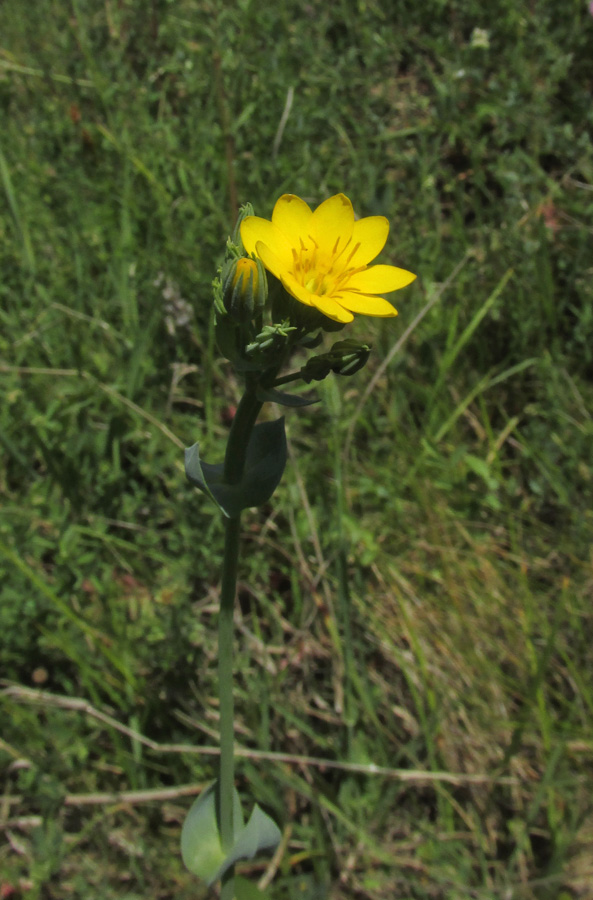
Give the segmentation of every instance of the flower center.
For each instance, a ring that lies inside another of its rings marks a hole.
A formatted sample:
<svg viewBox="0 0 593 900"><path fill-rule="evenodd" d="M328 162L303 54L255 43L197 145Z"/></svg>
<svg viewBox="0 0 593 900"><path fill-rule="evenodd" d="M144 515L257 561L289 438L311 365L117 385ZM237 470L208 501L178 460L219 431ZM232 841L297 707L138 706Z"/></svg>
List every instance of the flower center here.
<svg viewBox="0 0 593 900"><path fill-rule="evenodd" d="M350 277L357 272L364 270L367 266L349 267L348 265L359 247L359 242L350 251L345 258L343 254L350 244L350 239L346 242L343 248L338 252L339 238L331 254L323 254L315 240L311 235L306 235L307 244L301 236L299 240L300 246L292 249L293 262L292 273L296 280L309 292L318 296L330 296L339 290L345 288Z"/></svg>

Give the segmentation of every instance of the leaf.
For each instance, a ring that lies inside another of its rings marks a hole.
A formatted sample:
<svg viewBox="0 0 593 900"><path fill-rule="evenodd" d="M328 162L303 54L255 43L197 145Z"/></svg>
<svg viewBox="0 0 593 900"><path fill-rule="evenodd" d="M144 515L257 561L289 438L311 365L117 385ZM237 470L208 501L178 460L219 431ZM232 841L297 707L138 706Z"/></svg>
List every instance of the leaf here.
<svg viewBox="0 0 593 900"><path fill-rule="evenodd" d="M260 506L269 500L280 481L286 464L287 452L284 417L271 422L260 423L253 428L247 449L243 477L239 483L231 485L224 482L224 467L223 463L209 464L200 460L198 443L185 450L185 463L186 475L191 482L210 497L227 517L235 517L245 508Z"/></svg>
<svg viewBox="0 0 593 900"><path fill-rule="evenodd" d="M253 858L259 851L276 848L281 838L280 829L268 815L256 804L246 826L244 822L238 791L234 790L233 828L234 842L230 852L226 855L221 844L218 825L216 803L216 782L205 790L192 805L182 827L181 840L181 850L183 861L188 870L206 882L209 886L222 877L229 868L240 860ZM260 892L254 893L245 887L243 894L237 894L238 900L242 897L248 900L266 896Z"/></svg>
<svg viewBox="0 0 593 900"><path fill-rule="evenodd" d="M247 123L252 116L257 106L256 102L252 102L247 104L233 124L233 126L235 133L245 124Z"/></svg>
<svg viewBox="0 0 593 900"><path fill-rule="evenodd" d="M269 895L261 890L252 882L241 876L236 876L234 882L235 900L265 900Z"/></svg>
<svg viewBox="0 0 593 900"><path fill-rule="evenodd" d="M210 489L209 484L215 485L218 477L222 478L223 464L212 465L201 461L199 453L199 442L184 450L186 476L191 483L209 496L217 506L219 505L215 497Z"/></svg>
<svg viewBox="0 0 593 900"><path fill-rule="evenodd" d="M487 482L488 482L492 479L490 468L485 460L468 453L464 458L467 466L477 475Z"/></svg>
<svg viewBox="0 0 593 900"><path fill-rule="evenodd" d="M230 853L219 871L220 878L229 866L240 860L253 858L259 851L273 849L279 844L281 837L280 830L272 818L268 815L256 804L247 824L239 835Z"/></svg>
<svg viewBox="0 0 593 900"><path fill-rule="evenodd" d="M226 856L221 845L217 820L216 801L216 782L203 791L191 807L182 827L181 838L181 852L183 861L188 870L199 877L210 886L229 865L225 866ZM244 829L242 810L238 793L235 789L233 815L235 835L241 833Z"/></svg>

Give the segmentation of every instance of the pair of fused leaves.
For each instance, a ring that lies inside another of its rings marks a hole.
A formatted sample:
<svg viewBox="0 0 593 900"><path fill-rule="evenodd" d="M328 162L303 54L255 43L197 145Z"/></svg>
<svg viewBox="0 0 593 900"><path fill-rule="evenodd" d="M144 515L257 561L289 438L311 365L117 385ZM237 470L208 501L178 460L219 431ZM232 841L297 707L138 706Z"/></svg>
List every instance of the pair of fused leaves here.
<svg viewBox="0 0 593 900"><path fill-rule="evenodd" d="M185 866L209 885L220 879L230 867L241 860L253 858L258 852L275 849L281 838L281 832L272 819L256 804L246 825L238 792L234 788L233 819L234 841L229 851L225 852L221 843L218 826L216 806L216 784L212 784L199 796L190 809L182 828L181 839L181 851ZM238 898L242 892L246 898L260 896L247 886L235 885Z"/></svg>
<svg viewBox="0 0 593 900"><path fill-rule="evenodd" d="M287 461L287 448L284 424L284 417L271 422L260 423L253 428L247 447L243 476L237 484L227 484L224 479L224 463L210 464L200 459L198 442L185 450L185 470L189 481L209 496L224 514L230 518L238 516L243 509L259 506L268 501L280 482Z"/></svg>
<svg viewBox="0 0 593 900"><path fill-rule="evenodd" d="M284 418L272 422L260 423L253 428L247 447L245 464L242 477L237 484L229 484L224 479L224 463L210 464L200 459L198 442L185 450L185 469L189 481L209 496L224 514L230 518L238 516L243 509L262 505L270 499L281 479L287 461L287 451ZM366 364L371 347L349 339L336 343L327 353L311 358L299 373L306 383L316 380L322 380L331 372L343 375L352 375ZM300 407L316 402L316 397L292 395L272 387L260 386L256 395L261 402L272 401L291 407Z"/></svg>

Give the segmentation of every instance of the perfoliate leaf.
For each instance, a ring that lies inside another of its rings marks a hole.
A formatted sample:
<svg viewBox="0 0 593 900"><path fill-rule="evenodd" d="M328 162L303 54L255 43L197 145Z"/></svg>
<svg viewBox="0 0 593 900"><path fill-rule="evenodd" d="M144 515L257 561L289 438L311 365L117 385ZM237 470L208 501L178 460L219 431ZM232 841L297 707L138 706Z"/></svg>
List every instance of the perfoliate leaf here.
<svg viewBox="0 0 593 900"><path fill-rule="evenodd" d="M219 878L229 866L242 859L252 859L259 851L273 849L279 844L281 837L280 830L274 821L256 804L247 824L239 835L219 874Z"/></svg>
<svg viewBox="0 0 593 900"><path fill-rule="evenodd" d="M241 876L236 876L234 882L235 900L266 900L269 896L268 894L261 890L252 882Z"/></svg>
<svg viewBox="0 0 593 900"><path fill-rule="evenodd" d="M199 877L209 885L216 880L221 869L224 871L226 856L221 845L217 821L215 783L203 791L191 807L182 827L181 838L181 851L183 861L188 870ZM244 831L242 811L239 796L235 789L233 815L235 837Z"/></svg>
<svg viewBox="0 0 593 900"><path fill-rule="evenodd" d="M227 517L235 517L245 508L260 506L269 500L280 481L286 464L287 452L284 418L270 422L260 423L254 427L247 447L245 467L242 479L238 484L230 485L224 482L224 464L209 464L200 460L198 443L185 450L185 463L186 475L191 482L210 497Z"/></svg>
<svg viewBox="0 0 593 900"><path fill-rule="evenodd" d="M216 484L217 478L222 478L223 468L223 463L212 465L204 462L200 459L199 448L199 443L196 443L192 446L185 449L185 466L186 476L191 483L209 496L217 506L219 505L209 486L210 483Z"/></svg>
<svg viewBox="0 0 593 900"><path fill-rule="evenodd" d="M246 826L244 822L238 791L234 790L233 825L234 841L230 852L225 854L221 844L217 819L216 783L207 788L192 805L182 827L181 840L181 850L183 861L186 867L210 886L238 861L252 858L261 851L276 848L281 838L281 832L272 819L256 804ZM265 895L247 882L248 886L237 892L237 899L256 900Z"/></svg>

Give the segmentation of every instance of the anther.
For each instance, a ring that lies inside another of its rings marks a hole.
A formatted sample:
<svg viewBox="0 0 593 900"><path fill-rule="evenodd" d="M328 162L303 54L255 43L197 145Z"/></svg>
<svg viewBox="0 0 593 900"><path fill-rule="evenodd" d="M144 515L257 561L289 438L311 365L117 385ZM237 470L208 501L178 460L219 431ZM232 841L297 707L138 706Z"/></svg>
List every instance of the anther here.
<svg viewBox="0 0 593 900"><path fill-rule="evenodd" d="M360 246L360 242L358 242L354 247L350 254L349 255L346 261L346 266L348 265L358 250Z"/></svg>

